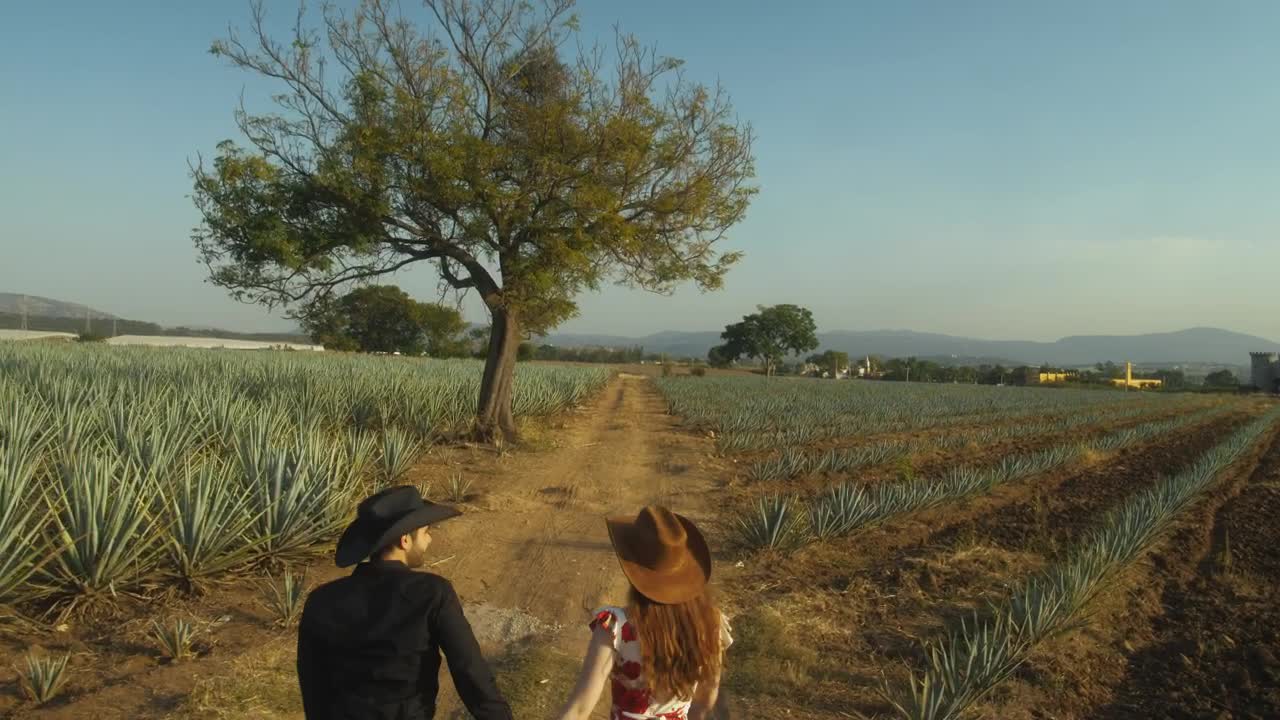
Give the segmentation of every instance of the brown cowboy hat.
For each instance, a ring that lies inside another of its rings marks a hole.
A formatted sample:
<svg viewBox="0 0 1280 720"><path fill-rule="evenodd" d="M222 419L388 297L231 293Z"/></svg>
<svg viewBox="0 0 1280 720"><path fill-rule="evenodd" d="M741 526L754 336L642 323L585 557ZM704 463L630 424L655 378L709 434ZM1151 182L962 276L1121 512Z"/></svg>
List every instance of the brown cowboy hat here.
<svg viewBox="0 0 1280 720"><path fill-rule="evenodd" d="M644 596L660 604L677 604L689 601L702 594L711 575L711 555L703 535L691 521L661 506L647 506L635 518L611 517L605 520L615 552L624 573L634 588Z"/></svg>

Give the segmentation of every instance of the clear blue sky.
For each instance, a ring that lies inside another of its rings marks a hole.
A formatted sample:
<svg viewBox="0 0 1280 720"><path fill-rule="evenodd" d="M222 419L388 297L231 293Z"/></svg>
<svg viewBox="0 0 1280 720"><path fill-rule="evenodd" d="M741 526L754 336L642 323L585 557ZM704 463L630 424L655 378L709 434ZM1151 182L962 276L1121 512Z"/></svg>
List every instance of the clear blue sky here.
<svg viewBox="0 0 1280 720"><path fill-rule="evenodd" d="M614 22L686 63L692 77L726 84L742 118L756 126L759 196L729 245L747 253L720 293L661 297L614 289L581 298L582 313L563 330L637 335L663 329L715 329L762 303L794 302L809 306L825 329L904 328L992 338L1049 339L1076 333L1128 333L1214 325L1280 339L1280 238L1280 2L814 2L585 0L579 7L585 37L610 39ZM243 87L257 110L264 86L207 54L209 42L248 20L247 0L115 3L46 1L8 4L0 18L0 290L52 296L140 319L252 329L283 325L258 309L234 303L204 280L188 237L198 217L190 201L187 160L236 134L231 113ZM425 270L400 282L426 299L435 283ZM282 33L293 19L294 2L268 3Z"/></svg>

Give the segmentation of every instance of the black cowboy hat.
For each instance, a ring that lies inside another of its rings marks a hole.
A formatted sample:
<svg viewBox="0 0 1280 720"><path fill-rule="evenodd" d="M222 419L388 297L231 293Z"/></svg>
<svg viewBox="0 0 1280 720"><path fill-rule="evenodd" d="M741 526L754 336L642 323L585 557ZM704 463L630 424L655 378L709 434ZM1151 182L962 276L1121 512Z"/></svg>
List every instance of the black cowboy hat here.
<svg viewBox="0 0 1280 720"><path fill-rule="evenodd" d="M416 487L405 485L385 489L363 500L358 507L357 517L345 530L338 542L336 553L336 563L339 568L357 564L400 537L419 528L458 516L462 513L452 506L425 501Z"/></svg>

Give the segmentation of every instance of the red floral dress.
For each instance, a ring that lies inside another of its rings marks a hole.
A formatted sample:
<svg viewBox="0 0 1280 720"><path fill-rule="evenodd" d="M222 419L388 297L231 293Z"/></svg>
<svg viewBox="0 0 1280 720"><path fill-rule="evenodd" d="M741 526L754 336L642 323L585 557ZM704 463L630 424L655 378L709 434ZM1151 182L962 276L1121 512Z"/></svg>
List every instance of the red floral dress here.
<svg viewBox="0 0 1280 720"><path fill-rule="evenodd" d="M604 607L597 611L590 625L592 629L603 628L609 631L613 641L614 663L610 677L612 702L610 720L687 720L692 699L677 699L658 701L653 698L643 676L642 663L642 653L635 627L628 620L624 610L616 607ZM727 648L732 642L729 625L722 615L722 648Z"/></svg>

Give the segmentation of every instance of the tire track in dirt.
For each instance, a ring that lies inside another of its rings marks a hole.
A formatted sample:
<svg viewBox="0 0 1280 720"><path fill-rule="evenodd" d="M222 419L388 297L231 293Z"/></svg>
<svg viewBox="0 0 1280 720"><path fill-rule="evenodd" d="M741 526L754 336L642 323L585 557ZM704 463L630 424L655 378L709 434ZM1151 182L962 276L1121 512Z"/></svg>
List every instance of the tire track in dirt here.
<svg viewBox="0 0 1280 720"><path fill-rule="evenodd" d="M541 639L570 654L580 653L587 639L585 625L591 610L605 603L624 603L627 584L612 553L603 519L609 515L633 515L645 504L661 503L708 526L716 473L706 462L710 442L681 431L654 384L646 378L623 374L610 383L588 408L569 420L554 452L525 455L508 471L500 470L484 502L489 511L469 513L442 527L435 555L456 558L441 571L454 583L467 608L480 604L530 615L543 625ZM442 693L439 717L450 717L458 706L451 690ZM479 636L487 634L473 613L468 611ZM441 686L450 686L445 673Z"/></svg>

